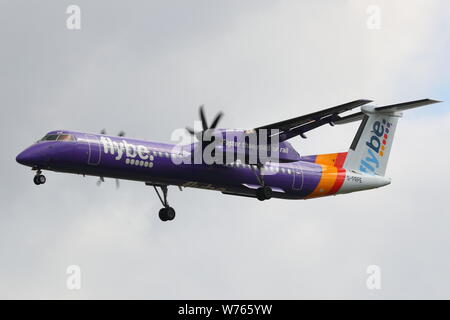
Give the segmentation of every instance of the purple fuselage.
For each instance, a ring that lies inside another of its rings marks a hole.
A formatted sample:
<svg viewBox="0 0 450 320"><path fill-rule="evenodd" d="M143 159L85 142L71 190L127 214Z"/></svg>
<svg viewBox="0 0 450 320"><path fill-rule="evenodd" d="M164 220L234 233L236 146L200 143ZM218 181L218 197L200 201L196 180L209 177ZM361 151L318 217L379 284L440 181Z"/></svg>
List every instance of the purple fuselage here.
<svg viewBox="0 0 450 320"><path fill-rule="evenodd" d="M76 139L69 141L40 141L32 145L17 156L18 162L36 169L78 174L139 181L156 185L173 185L214 190L229 194L254 197L256 189L260 186L256 172L256 166L240 163L235 163L224 165L191 164L186 158L191 156L174 150L175 145L145 141L122 137L117 137L68 131L51 131L53 135L70 134ZM269 174L264 174L264 183L273 189L273 197L287 199L302 199L308 197L317 187L322 177L323 167L306 158L304 160L288 163L270 163L265 165L264 171Z"/></svg>

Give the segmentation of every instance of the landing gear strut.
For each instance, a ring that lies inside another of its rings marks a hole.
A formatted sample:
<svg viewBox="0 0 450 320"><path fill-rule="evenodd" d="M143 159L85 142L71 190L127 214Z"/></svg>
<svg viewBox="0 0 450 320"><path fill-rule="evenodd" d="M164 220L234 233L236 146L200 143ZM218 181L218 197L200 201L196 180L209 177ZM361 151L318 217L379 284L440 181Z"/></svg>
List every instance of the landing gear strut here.
<svg viewBox="0 0 450 320"><path fill-rule="evenodd" d="M37 170L36 174L33 179L33 181L36 185L40 185L45 183L46 181L46 177L43 175L42 174L41 170Z"/></svg>
<svg viewBox="0 0 450 320"><path fill-rule="evenodd" d="M263 177L261 173L261 170L263 165L258 163L257 168L257 172L255 173L259 183L260 183L261 187L259 187L256 191L256 195L257 199L261 201L268 200L272 197L272 189L268 186L265 185L265 182Z"/></svg>
<svg viewBox="0 0 450 320"><path fill-rule="evenodd" d="M171 207L169 205L167 199L168 187L165 185L160 186L163 194L162 198L157 188L157 186L153 186L161 202L164 207L160 209L159 214L159 218L163 221L170 221L174 219L175 217L175 210Z"/></svg>

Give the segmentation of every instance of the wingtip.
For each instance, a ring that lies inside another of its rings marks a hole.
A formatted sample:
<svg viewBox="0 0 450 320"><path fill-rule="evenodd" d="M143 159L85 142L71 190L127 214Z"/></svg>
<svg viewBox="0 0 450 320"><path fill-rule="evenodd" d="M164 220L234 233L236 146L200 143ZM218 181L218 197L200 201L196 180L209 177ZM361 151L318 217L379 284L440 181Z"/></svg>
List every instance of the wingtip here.
<svg viewBox="0 0 450 320"><path fill-rule="evenodd" d="M443 101L432 99L427 98L425 99L414 101L411 102L427 102L427 104L431 104L438 103L444 102Z"/></svg>
<svg viewBox="0 0 450 320"><path fill-rule="evenodd" d="M368 99L360 99L353 101L353 103L357 103L366 104L374 102L374 100Z"/></svg>

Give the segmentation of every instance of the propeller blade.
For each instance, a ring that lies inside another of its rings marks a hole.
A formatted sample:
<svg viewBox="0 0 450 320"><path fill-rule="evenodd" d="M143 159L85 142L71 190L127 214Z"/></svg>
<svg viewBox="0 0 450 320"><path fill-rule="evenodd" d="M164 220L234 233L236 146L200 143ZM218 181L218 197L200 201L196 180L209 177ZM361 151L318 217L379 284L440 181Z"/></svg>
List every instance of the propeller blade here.
<svg viewBox="0 0 450 320"><path fill-rule="evenodd" d="M99 177L99 179L97 181L97 186L100 186L102 182L103 184L104 180L104 177Z"/></svg>
<svg viewBox="0 0 450 320"><path fill-rule="evenodd" d="M116 185L116 189L119 189L120 185L120 183L119 179L115 179Z"/></svg>
<svg viewBox="0 0 450 320"><path fill-rule="evenodd" d="M210 127L211 129L215 129L221 118L224 114L221 112L219 112L216 116Z"/></svg>
<svg viewBox="0 0 450 320"><path fill-rule="evenodd" d="M202 126L203 130L207 130L208 128L208 127L205 114L204 111L204 107L202 104L199 109L199 113L202 124Z"/></svg>
<svg viewBox="0 0 450 320"><path fill-rule="evenodd" d="M122 129L118 134L119 137L124 137L125 135L125 133Z"/></svg>
<svg viewBox="0 0 450 320"><path fill-rule="evenodd" d="M191 128L189 127L184 128L192 135L195 135L195 131Z"/></svg>

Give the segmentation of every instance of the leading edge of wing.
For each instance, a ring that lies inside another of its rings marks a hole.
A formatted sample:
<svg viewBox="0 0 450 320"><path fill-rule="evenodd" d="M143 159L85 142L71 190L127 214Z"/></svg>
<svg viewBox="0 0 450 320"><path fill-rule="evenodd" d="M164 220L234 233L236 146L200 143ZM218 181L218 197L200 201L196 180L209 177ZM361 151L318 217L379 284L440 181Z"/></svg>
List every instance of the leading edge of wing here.
<svg viewBox="0 0 450 320"><path fill-rule="evenodd" d="M340 105L301 116L282 121L259 127L255 128L255 130L264 129L278 129L282 131L287 131L298 127L304 124L311 123L309 122L320 120L321 118L342 113L372 102L372 100L360 99Z"/></svg>

